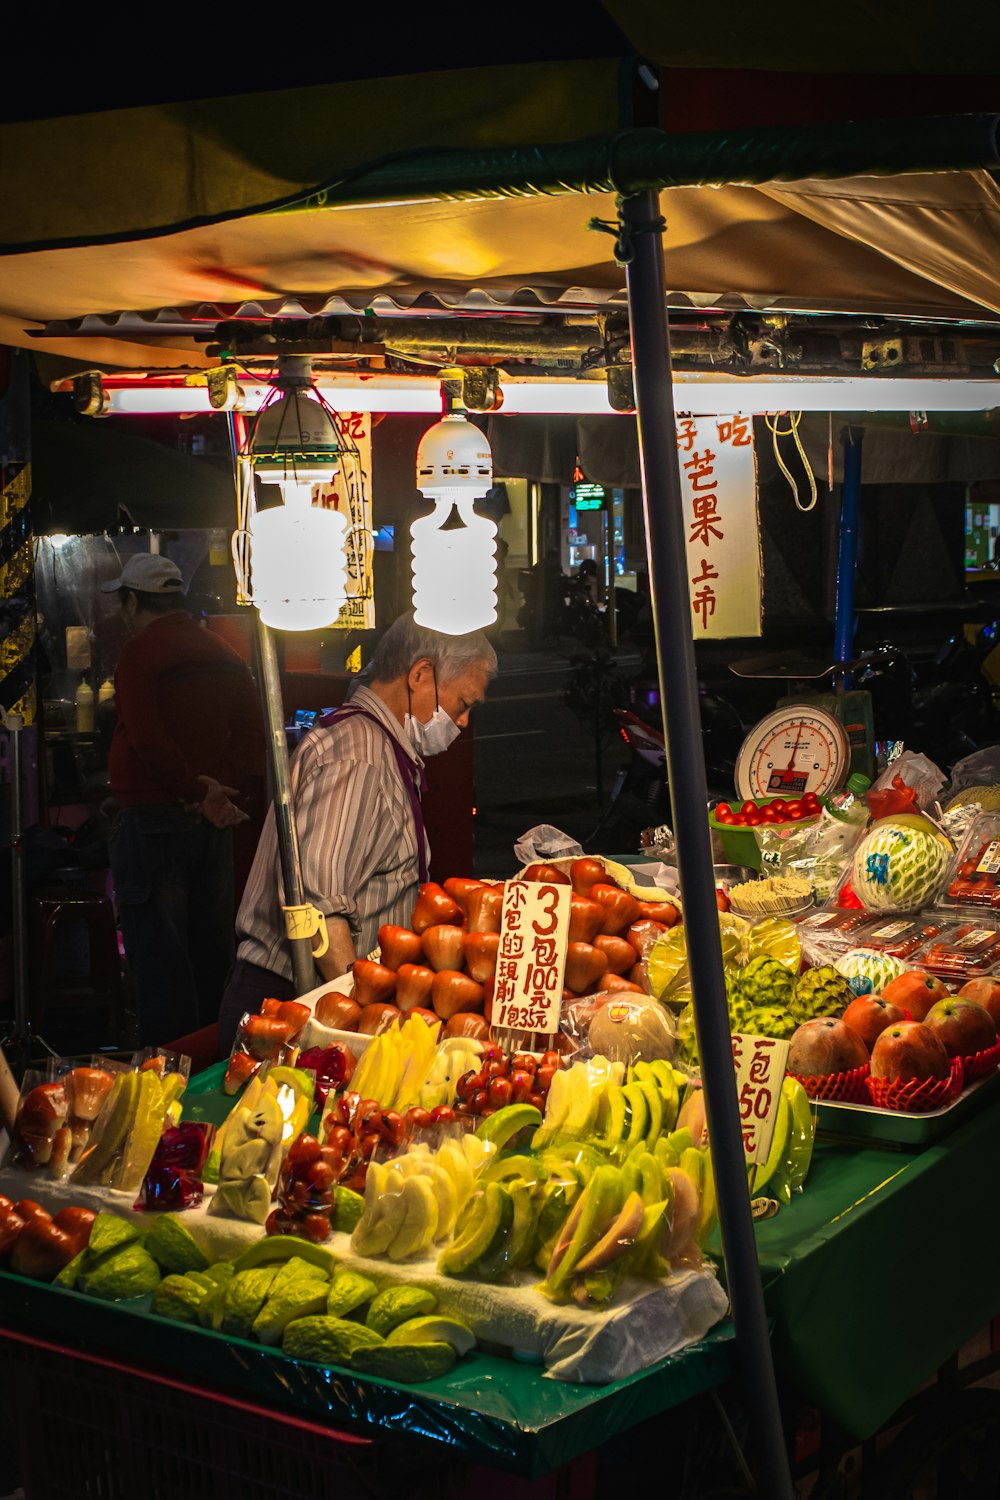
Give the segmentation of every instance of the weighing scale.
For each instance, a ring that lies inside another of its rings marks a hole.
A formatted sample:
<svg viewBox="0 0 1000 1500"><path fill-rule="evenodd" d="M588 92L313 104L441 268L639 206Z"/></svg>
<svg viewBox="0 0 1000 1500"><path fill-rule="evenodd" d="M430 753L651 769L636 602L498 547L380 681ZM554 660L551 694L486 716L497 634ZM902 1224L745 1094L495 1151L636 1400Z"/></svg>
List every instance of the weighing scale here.
<svg viewBox="0 0 1000 1500"><path fill-rule="evenodd" d="M774 797L799 798L808 791L820 796L830 793L844 782L850 766L850 746L843 726L832 713L808 703L784 704L761 720L747 735L736 758L735 785L740 797L748 800Z"/></svg>

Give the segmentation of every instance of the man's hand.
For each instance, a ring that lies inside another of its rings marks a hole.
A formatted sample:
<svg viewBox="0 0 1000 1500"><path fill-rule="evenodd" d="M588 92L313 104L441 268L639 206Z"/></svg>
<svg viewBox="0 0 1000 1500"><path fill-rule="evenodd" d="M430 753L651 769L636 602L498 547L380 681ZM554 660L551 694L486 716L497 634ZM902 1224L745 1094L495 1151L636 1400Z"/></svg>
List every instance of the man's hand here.
<svg viewBox="0 0 1000 1500"><path fill-rule="evenodd" d="M205 794L202 800L197 806L201 814L214 826L221 829L232 827L248 820L249 816L230 799L239 795L238 789L224 786L213 778L201 774L196 779L206 787Z"/></svg>

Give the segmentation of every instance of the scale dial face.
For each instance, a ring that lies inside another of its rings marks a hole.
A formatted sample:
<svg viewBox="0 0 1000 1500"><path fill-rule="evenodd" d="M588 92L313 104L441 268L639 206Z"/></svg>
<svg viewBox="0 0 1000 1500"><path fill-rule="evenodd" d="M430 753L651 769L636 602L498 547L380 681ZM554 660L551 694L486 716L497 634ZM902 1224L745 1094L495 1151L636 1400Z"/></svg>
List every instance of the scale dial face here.
<svg viewBox="0 0 1000 1500"><path fill-rule="evenodd" d="M784 706L761 720L748 734L737 757L735 783L738 794L745 799L773 797L798 798L808 791L823 796L836 788L844 778L849 764L850 749L843 725L826 710L808 704Z"/></svg>

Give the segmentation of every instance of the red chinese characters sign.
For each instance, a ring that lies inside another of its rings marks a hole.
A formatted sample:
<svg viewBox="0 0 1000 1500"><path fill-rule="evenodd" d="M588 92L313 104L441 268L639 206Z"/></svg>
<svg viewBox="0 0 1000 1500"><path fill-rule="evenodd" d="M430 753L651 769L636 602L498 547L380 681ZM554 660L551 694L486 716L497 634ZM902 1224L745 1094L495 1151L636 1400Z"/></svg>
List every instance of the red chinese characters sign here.
<svg viewBox="0 0 1000 1500"><path fill-rule="evenodd" d="M347 518L348 596L331 628L344 630L371 629L375 624L373 580L371 472L371 413L337 413L338 419L346 435L356 444L357 456L345 454L333 483L318 489L318 503L325 508L338 510Z"/></svg>
<svg viewBox="0 0 1000 1500"><path fill-rule="evenodd" d="M506 881L492 1012L494 1028L510 1027L525 1031L553 1034L558 1031L569 928L571 887L536 882Z"/></svg>
<svg viewBox="0 0 1000 1500"><path fill-rule="evenodd" d="M745 1155L748 1162L758 1163L766 1159L774 1129L789 1046L788 1041L737 1033L732 1038L740 1118Z"/></svg>
<svg viewBox="0 0 1000 1500"><path fill-rule="evenodd" d="M761 635L761 568L755 458L751 417L739 415L707 417L678 413L676 420L678 453L685 518L689 586L694 639Z"/></svg>

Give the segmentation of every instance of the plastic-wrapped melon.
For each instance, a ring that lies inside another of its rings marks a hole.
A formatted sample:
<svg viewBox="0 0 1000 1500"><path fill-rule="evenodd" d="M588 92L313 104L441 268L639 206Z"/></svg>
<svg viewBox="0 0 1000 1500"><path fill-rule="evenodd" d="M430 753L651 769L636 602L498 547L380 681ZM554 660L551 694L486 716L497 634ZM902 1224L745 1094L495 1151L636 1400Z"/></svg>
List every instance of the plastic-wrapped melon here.
<svg viewBox="0 0 1000 1500"><path fill-rule="evenodd" d="M885 986L904 972L909 966L897 959L879 950L858 947L845 953L835 961L834 967L849 983L856 994L879 993Z"/></svg>
<svg viewBox="0 0 1000 1500"><path fill-rule="evenodd" d="M952 850L948 841L927 822L915 819L912 823L887 819L876 824L857 846L853 859L852 886L865 907L877 911L914 911L933 900L945 876Z"/></svg>

